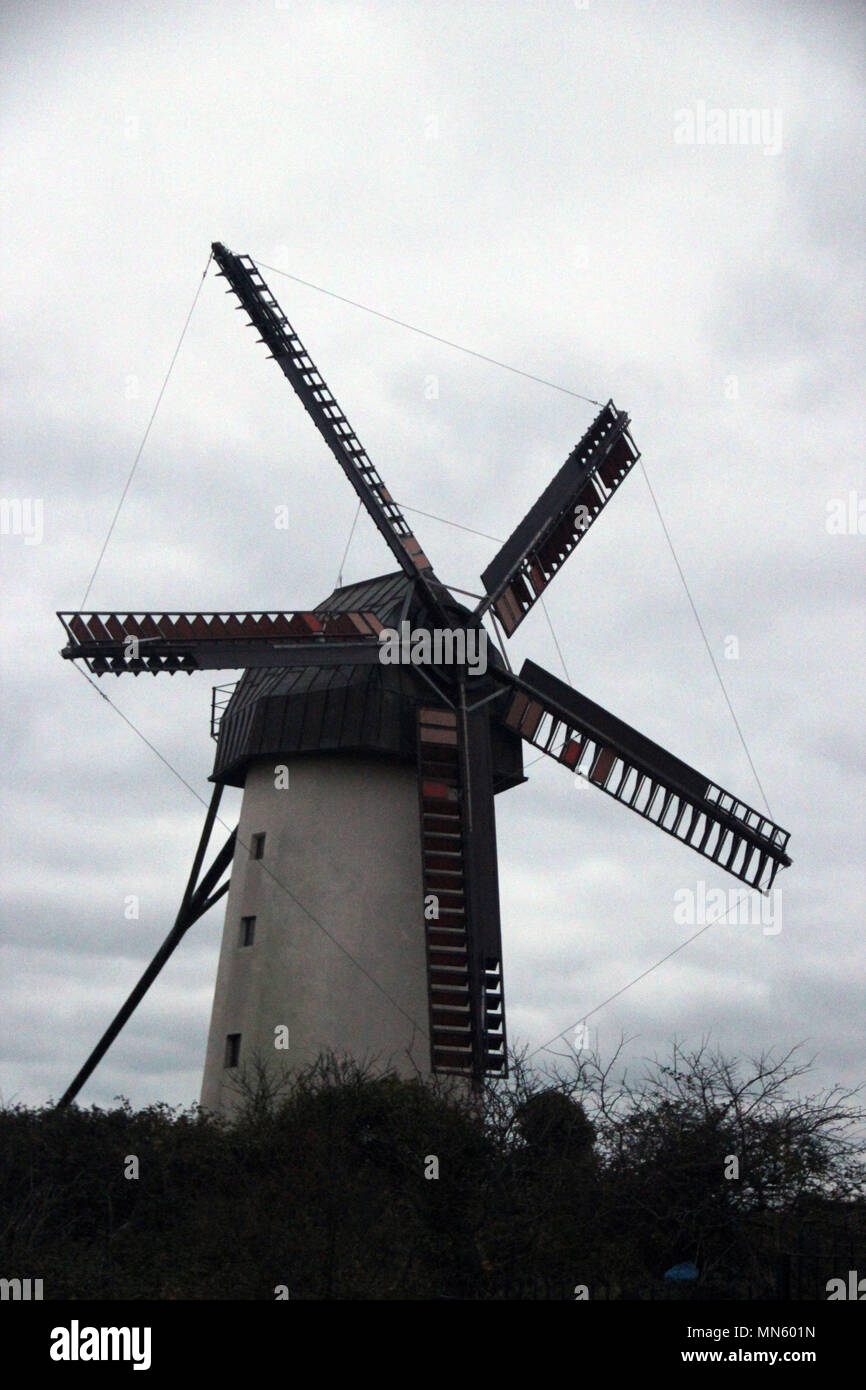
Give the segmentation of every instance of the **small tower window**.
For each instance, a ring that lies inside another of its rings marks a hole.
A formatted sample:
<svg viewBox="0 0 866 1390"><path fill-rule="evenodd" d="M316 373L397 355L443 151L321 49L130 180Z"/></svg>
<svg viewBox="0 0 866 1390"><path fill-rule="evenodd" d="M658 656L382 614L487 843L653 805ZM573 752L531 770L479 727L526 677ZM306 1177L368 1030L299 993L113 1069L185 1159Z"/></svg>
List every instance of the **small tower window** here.
<svg viewBox="0 0 866 1390"><path fill-rule="evenodd" d="M250 855L251 859L262 859L264 855L265 833L261 832L252 836Z"/></svg>
<svg viewBox="0 0 866 1390"><path fill-rule="evenodd" d="M234 1068L238 1066L240 1053L241 1038L241 1034L231 1034L226 1037L225 1068Z"/></svg>
<svg viewBox="0 0 866 1390"><path fill-rule="evenodd" d="M253 946L255 937L256 916L246 916L241 918L239 937L239 946L244 947Z"/></svg>

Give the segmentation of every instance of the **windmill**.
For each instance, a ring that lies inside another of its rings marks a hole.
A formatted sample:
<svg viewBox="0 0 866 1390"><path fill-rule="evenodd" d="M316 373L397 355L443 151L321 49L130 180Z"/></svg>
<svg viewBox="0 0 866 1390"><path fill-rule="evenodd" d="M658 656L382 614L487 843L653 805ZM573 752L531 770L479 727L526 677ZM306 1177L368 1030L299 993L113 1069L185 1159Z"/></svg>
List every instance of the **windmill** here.
<svg viewBox="0 0 866 1390"><path fill-rule="evenodd" d="M173 930L60 1102L72 1100L192 923L229 891L202 1096L212 1108L229 1108L232 1073L286 1035L293 1064L325 1046L352 1052L373 1050L419 1070L480 1080L507 1072L494 796L524 781L522 747L526 742L748 885L767 892L787 857L788 832L531 660L516 675L484 626L484 618L510 638L611 500L639 458L626 415L609 400L481 577L485 596L470 610L441 581L315 365L251 259L214 242L212 254L228 287L293 388L396 559L397 571L339 588L311 611L238 613L59 613L68 638L62 656L81 661L95 676L241 669L236 686L213 691L212 732L217 740L212 802ZM224 784L244 788L239 824L202 874Z"/></svg>

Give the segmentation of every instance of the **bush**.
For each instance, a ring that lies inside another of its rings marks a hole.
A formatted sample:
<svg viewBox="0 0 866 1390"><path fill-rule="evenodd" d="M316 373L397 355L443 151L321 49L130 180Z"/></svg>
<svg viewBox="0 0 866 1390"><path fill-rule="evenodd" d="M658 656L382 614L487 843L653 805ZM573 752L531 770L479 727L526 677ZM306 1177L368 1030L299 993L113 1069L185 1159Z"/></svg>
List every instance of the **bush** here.
<svg viewBox="0 0 866 1390"><path fill-rule="evenodd" d="M136 1112L124 1101L112 1110L10 1107L0 1112L0 1273L43 1279L46 1298L271 1299L280 1285L295 1299L441 1299L572 1298L575 1284L587 1284L591 1297L684 1297L662 1278L669 1265L693 1259L702 1275L689 1295L754 1298L779 1294L781 1260L807 1257L832 1262L836 1248L865 1265L866 1234L861 1113L839 1088L803 1099L789 1092L807 1068L792 1057L736 1064L702 1047L689 1054L675 1046L670 1062L653 1062L642 1081L613 1080L617 1058L571 1057L557 1076L541 1076L514 1057L510 1080L490 1082L481 1096L382 1074L328 1056L282 1089L253 1074L242 1109L230 1123L197 1108L181 1111L158 1105Z"/></svg>

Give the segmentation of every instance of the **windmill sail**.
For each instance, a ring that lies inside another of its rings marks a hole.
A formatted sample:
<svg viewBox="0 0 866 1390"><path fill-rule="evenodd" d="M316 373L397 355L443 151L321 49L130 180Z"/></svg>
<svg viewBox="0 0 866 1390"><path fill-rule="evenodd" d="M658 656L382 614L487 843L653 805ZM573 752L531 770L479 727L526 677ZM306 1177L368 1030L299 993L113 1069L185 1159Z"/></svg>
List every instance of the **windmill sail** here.
<svg viewBox="0 0 866 1390"><path fill-rule="evenodd" d="M67 659L82 659L93 674L155 674L267 666L289 666L313 661L320 664L348 661L358 664L378 661L381 623L374 612L316 612L220 613L57 613L69 639L61 654Z"/></svg>
<svg viewBox="0 0 866 1390"><path fill-rule="evenodd" d="M290 383L404 571L412 577L432 574L432 568L405 517L389 492L320 373L250 257L233 255L221 243L213 243L212 250L220 270Z"/></svg>
<svg viewBox="0 0 866 1390"><path fill-rule="evenodd" d="M640 457L628 433L629 417L608 401L559 471L481 576L487 597L478 607L479 614L492 605L507 635L511 635L544 591Z"/></svg>
<svg viewBox="0 0 866 1390"><path fill-rule="evenodd" d="M785 851L789 835L772 821L530 660L522 668L504 718L507 726L574 772L582 775L621 802L750 886L768 891L779 868L791 862Z"/></svg>

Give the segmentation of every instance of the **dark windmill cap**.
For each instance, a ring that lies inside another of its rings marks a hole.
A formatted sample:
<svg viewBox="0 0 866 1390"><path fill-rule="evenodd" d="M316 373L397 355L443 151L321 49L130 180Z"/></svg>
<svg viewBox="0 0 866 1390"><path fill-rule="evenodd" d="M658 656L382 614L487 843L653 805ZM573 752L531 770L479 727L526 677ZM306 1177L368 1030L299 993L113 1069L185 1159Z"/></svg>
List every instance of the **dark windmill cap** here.
<svg viewBox="0 0 866 1390"><path fill-rule="evenodd" d="M289 757L323 752L371 754L415 764L417 759L417 707L431 703L431 686L412 664L385 664L378 660L353 661L350 649L341 663L311 664L247 669L237 683L220 721L213 780L241 787L251 762L275 756ZM397 630L402 619L420 627L428 620L412 593L412 581L399 572L336 589L315 611L374 613L384 627ZM523 781L522 740L497 719L502 699L489 701L494 788L498 792ZM448 595L442 606L453 615L455 627L477 625L471 614ZM496 689L488 679L480 675L469 680L470 699L482 699ZM487 661L501 665L501 658L490 643Z"/></svg>

